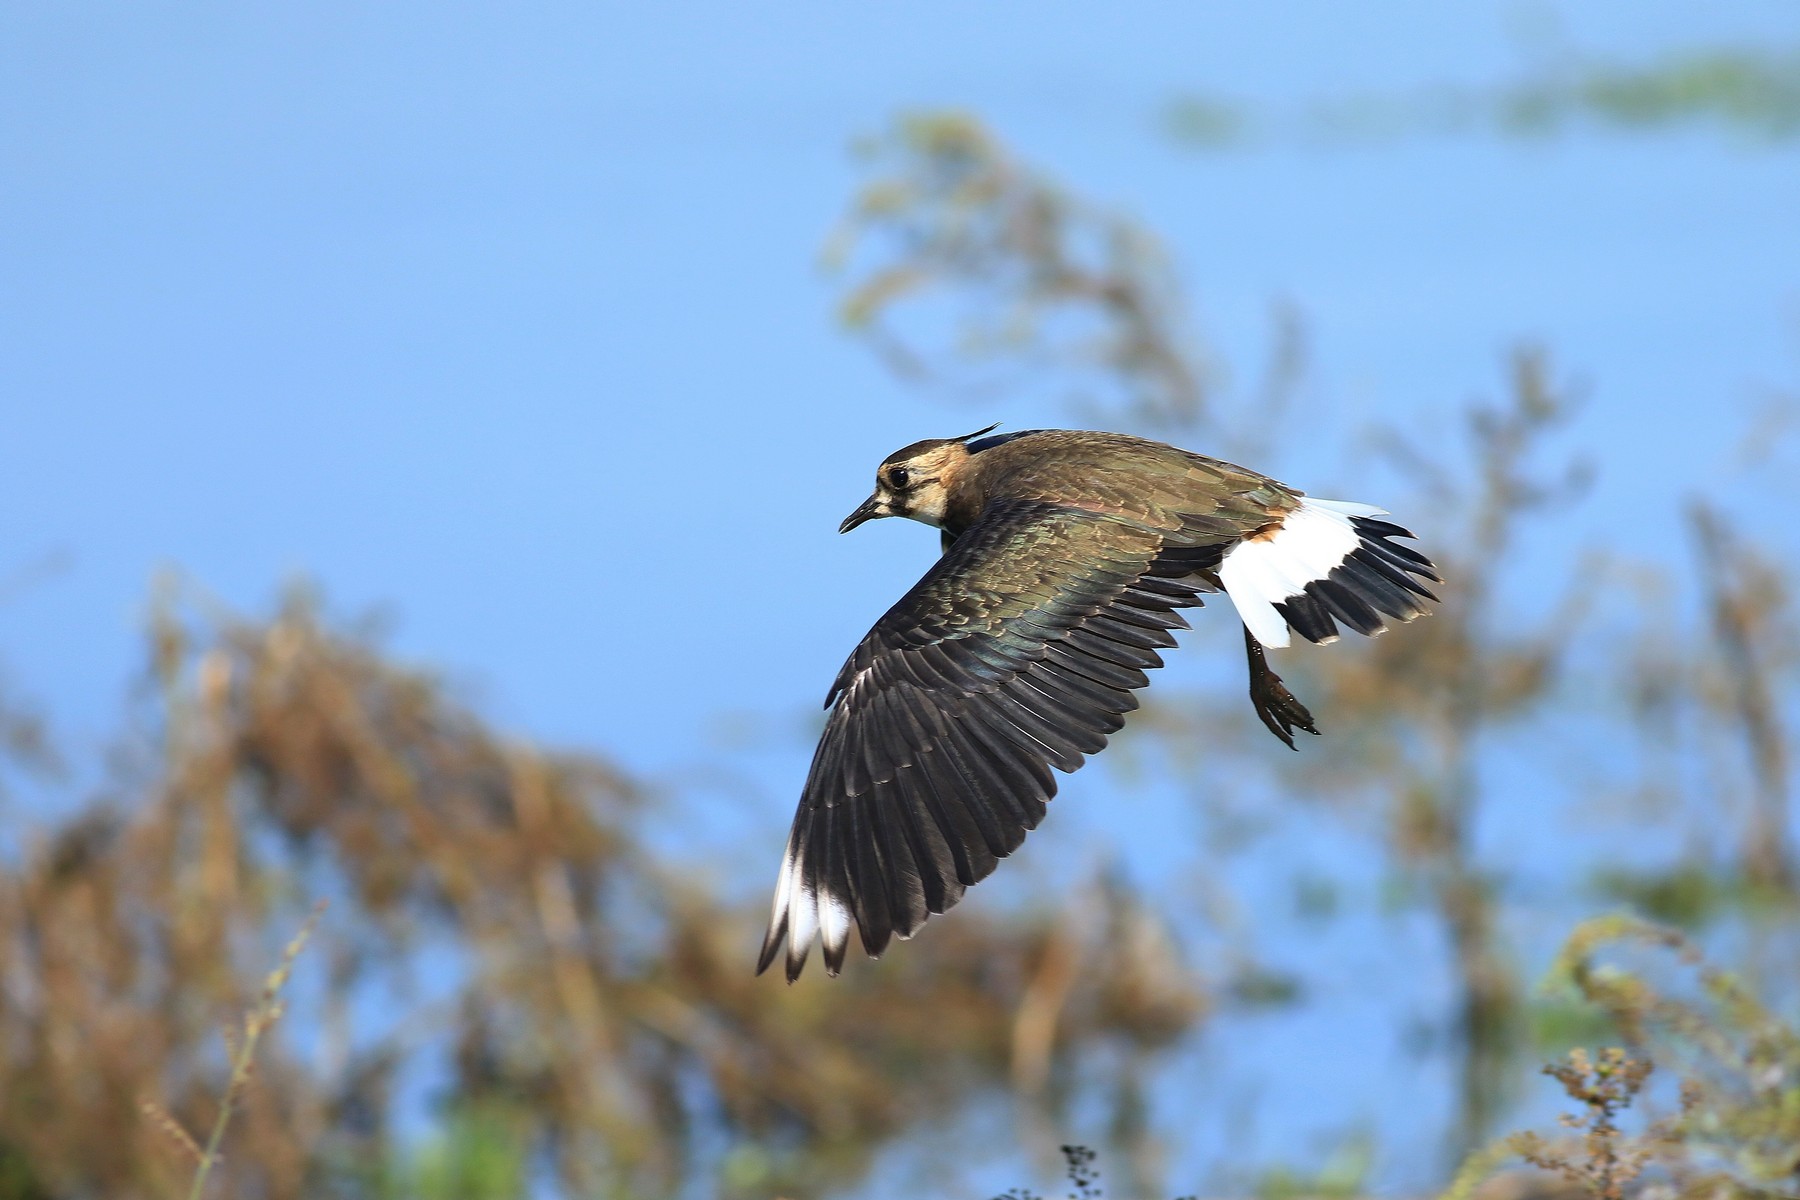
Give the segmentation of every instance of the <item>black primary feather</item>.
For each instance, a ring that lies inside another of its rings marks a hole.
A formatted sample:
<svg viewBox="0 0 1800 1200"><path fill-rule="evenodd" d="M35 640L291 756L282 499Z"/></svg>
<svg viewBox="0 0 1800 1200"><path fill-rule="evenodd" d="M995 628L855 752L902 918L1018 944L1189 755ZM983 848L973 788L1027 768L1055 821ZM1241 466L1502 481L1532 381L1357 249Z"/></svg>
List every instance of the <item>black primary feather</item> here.
<svg viewBox="0 0 1800 1200"><path fill-rule="evenodd" d="M894 936L910 937L930 914L944 912L1021 843L1057 790L1051 767L1073 772L1120 728L1150 670L1186 623L1175 609L1197 606L1220 555L1215 548L1165 550L1162 533L1125 521L1042 502L996 500L851 654L828 699L832 709L801 799L758 968L765 971L784 952L788 979L800 975L816 929L825 942L827 971L838 973L844 944L830 936L847 914L868 953L878 956Z"/></svg>

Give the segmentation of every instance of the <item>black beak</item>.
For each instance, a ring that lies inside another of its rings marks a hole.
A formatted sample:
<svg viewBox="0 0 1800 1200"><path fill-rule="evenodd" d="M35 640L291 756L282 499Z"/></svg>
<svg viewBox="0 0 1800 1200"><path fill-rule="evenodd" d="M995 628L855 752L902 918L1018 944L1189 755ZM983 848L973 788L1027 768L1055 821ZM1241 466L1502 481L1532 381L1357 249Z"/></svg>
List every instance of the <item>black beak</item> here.
<svg viewBox="0 0 1800 1200"><path fill-rule="evenodd" d="M880 499L878 495L871 495L846 518L840 526L840 533L847 533L869 520L886 515L879 507Z"/></svg>

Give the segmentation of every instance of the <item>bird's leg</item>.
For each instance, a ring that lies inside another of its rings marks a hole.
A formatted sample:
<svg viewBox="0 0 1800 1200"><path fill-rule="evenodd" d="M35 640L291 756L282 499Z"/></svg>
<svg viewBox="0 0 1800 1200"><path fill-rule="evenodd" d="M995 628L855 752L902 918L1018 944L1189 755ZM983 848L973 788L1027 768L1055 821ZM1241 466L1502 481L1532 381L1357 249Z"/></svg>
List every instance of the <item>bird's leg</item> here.
<svg viewBox="0 0 1800 1200"><path fill-rule="evenodd" d="M1249 671L1249 694L1256 712L1264 725L1291 749L1296 749L1292 729L1299 728L1316 736L1319 732L1309 711L1288 689L1279 677L1268 666L1263 647L1246 627L1244 631Z"/></svg>

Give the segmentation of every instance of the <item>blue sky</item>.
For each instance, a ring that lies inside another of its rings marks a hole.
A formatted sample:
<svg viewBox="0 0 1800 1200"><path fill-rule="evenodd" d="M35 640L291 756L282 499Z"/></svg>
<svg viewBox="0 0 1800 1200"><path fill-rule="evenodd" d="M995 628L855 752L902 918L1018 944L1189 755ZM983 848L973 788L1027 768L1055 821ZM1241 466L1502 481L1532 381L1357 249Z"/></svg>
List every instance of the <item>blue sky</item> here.
<svg viewBox="0 0 1800 1200"><path fill-rule="evenodd" d="M935 534L897 521L835 534L893 447L1002 418L1015 429L1064 420L1056 394L1022 394L972 414L906 388L835 324L818 250L858 179L846 146L909 106L968 107L1043 169L1160 231L1190 280L1198 329L1242 378L1260 361L1275 300L1299 305L1315 340L1307 403L1330 419L1295 431L1279 469L1309 491L1384 502L1393 487L1353 434L1378 417L1440 439L1468 396L1498 390L1501 351L1521 338L1544 342L1592 397L1569 442L1600 461L1600 484L1580 509L1551 515L1532 552L1550 560L1598 539L1674 562L1684 495L1729 486L1735 442L1767 392L1800 388L1800 156L1703 130L1640 139L1588 132L1541 143L1423 140L1327 148L1281 143L1206 155L1170 143L1158 120L1169 99L1195 88L1279 108L1342 92L1504 79L1521 64L1512 31L1549 14L1574 46L1629 61L1700 43L1795 45L1800 19L1782 3L1335 6L1284 4L1076 4L360 6L4 5L0 22L0 576L56 554L65 566L0 598L0 655L17 687L49 707L72 758L86 759L119 724L152 573L174 565L234 605L259 610L292 575L316 577L340 612L388 611L400 653L444 670L503 725L551 741L598 748L662 779L715 759L721 713L797 714L814 706L849 646L935 554ZM807 749L797 743L740 763L758 810L741 820L778 845ZM1765 478L1746 519L1791 551L1793 485Z"/></svg>
<svg viewBox="0 0 1800 1200"><path fill-rule="evenodd" d="M82 733L106 730L151 571L174 563L234 603L255 606L288 574L315 574L345 609L389 608L401 648L478 684L501 718L547 737L615 745L642 766L666 765L708 712L812 696L855 636L931 555L929 534L883 525L839 541L833 528L893 446L970 422L899 385L834 326L817 250L856 178L845 145L908 105L967 105L1048 170L1162 231L1191 278L1201 328L1242 371L1257 363L1272 300L1301 305L1318 340L1314 394L1348 416L1430 415L1493 383L1500 349L1521 336L1543 339L1596 393L1587 433L1642 462L1640 498L1668 488L1715 414L1797 376L1793 158L1711 137L1188 154L1159 135L1160 105L1196 86L1280 104L1336 91L1501 77L1517 65L1508 7L1387 5L1374 17L1319 4L1275 6L1252 18L1223 7L1120 5L1096 21L1075 6L915 6L878 13L831 6L479 9L13 7L5 18L0 383L10 417L0 499L10 563L66 551L68 570L6 601L14 672ZM1778 5L1602 5L1559 11L1571 42L1625 58L1696 41L1786 40L1792 21ZM1020 425L1056 423L1055 396L1024 396L982 414Z"/></svg>

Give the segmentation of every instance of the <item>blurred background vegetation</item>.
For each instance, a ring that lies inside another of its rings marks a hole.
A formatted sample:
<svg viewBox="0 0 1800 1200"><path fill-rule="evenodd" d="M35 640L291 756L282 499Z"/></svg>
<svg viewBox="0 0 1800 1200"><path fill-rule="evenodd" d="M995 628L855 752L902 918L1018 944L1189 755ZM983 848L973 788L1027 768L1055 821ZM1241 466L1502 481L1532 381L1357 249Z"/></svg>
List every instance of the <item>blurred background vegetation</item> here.
<svg viewBox="0 0 1800 1200"><path fill-rule="evenodd" d="M1307 985L1223 868L1202 889L1149 893L1125 871L1038 875L1014 905L958 911L872 968L788 988L749 973L767 899L711 872L669 831L709 819L704 789L635 777L608 744L550 747L495 726L458 686L390 651L385 631L298 585L266 614L239 612L173 575L155 585L129 716L99 764L74 763L24 682L0 678L0 784L21 797L100 777L99 789L24 823L0 864L0 1199L185 1195L224 1101L232 1105L209 1195L388 1198L976 1195L984 1149L1003 1142L1038 1188L1058 1176L1061 1144L1092 1140L1108 1196L1154 1198L1197 1190L1179 1153L1194 1094L1213 1085L1184 1053L1342 1002ZM1762 505L1794 408L1779 396L1742 435L1764 457L1756 469L1668 482L1687 523L1661 531L1656 562L1601 544L1548 567L1525 531L1581 505L1595 477L1633 467L1569 435L1590 384L1545 345L1520 344L1488 379L1443 380L1445 392L1476 394L1453 423L1426 428L1386 415L1356 430L1348 483L1415 526L1449 582L1440 613L1367 646L1295 656L1281 667L1326 731L1298 755L1273 754L1230 673L1168 674L1108 759L1113 804L1156 793L1204 816L1212 862L1252 862L1299 820L1352 841L1386 916L1358 937L1393 937L1405 970L1442 977L1424 1013L1370 979L1384 1029L1450 1071L1450 1111L1389 1114L1440 1131L1408 1178L1470 1195L1791 1195L1800 1190L1800 881L1794 834L1795 564L1739 517ZM1061 420L1164 437L1286 476L1296 444L1332 421L1305 386L1313 331L1295 304L1273 309L1262 362L1228 365L1197 324L1185 275L1154 230L1106 205L1104 181L1061 178L967 112L916 110L856 144L857 184L824 249L843 328L925 396L918 437L982 414L993 397L1026 387L1056 396ZM1401 95L1327 97L1300 114L1198 94L1170 100L1167 135L1183 148L1219 153L1250 141L1552 135L1581 121L1657 138L1699 125L1770 142L1800 134L1800 60L1790 48L1697 49L1648 64L1600 62L1542 43L1522 79ZM1382 1128L1369 1126L1205 1182L1208 1191L1272 1197L1359 1195L1376 1186ZM230 1079L246 1013L260 1011L268 973L318 900L329 905L297 959L247 1083ZM1567 822L1569 843L1545 870L1531 870L1478 831L1506 821ZM1354 884L1325 872L1288 880L1286 903L1318 927L1346 919ZM803 746L811 718L748 713L740 739ZM692 779L731 771L732 742L695 745ZM737 847L773 877L776 843ZM1267 1072L1305 1078L1308 1061L1275 1058ZM1234 631L1206 628L1189 641L1217 651ZM437 1062L425 1096L404 1081Z"/></svg>

